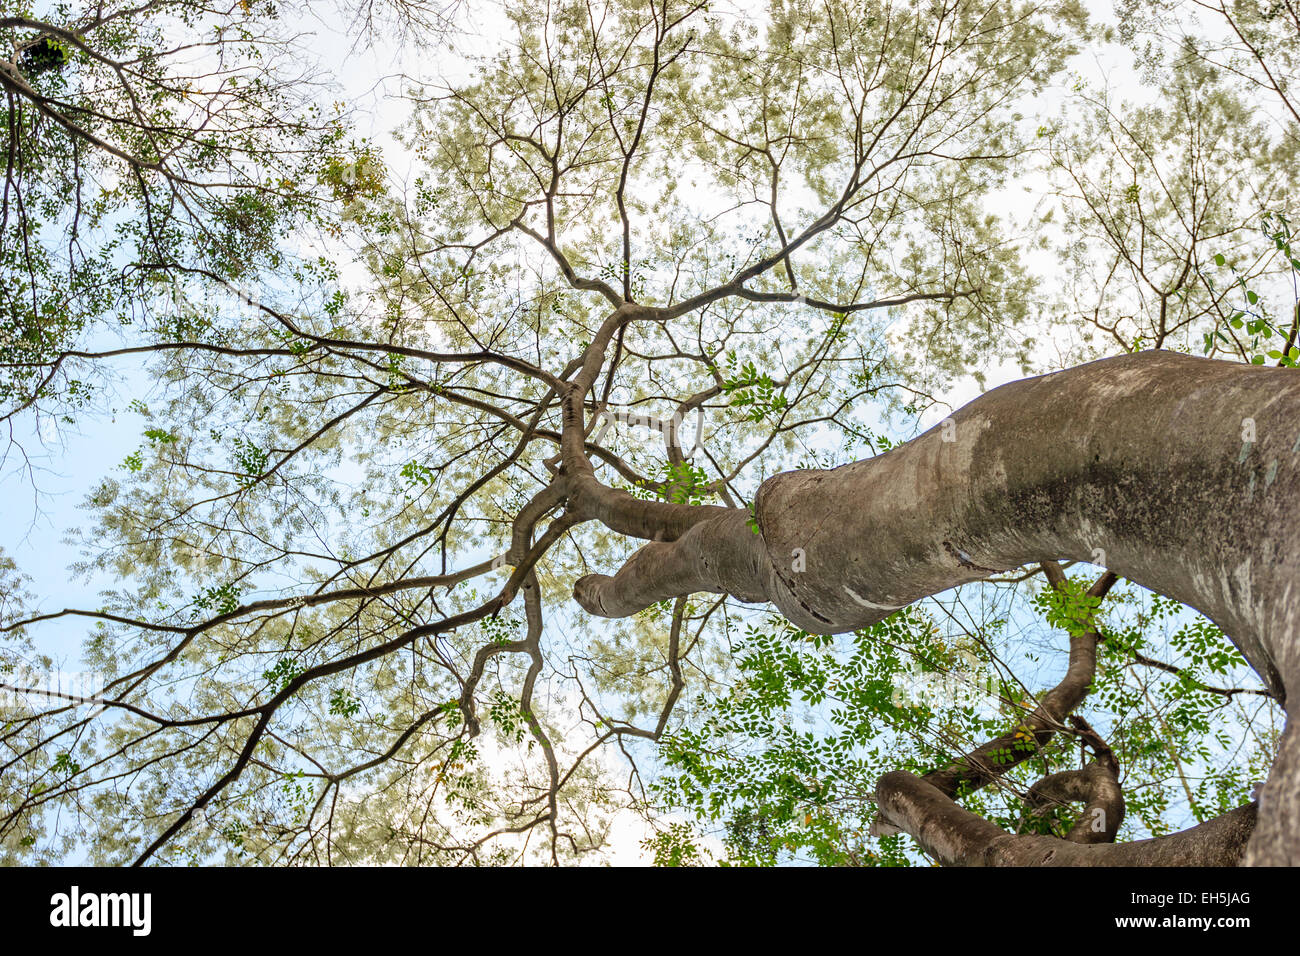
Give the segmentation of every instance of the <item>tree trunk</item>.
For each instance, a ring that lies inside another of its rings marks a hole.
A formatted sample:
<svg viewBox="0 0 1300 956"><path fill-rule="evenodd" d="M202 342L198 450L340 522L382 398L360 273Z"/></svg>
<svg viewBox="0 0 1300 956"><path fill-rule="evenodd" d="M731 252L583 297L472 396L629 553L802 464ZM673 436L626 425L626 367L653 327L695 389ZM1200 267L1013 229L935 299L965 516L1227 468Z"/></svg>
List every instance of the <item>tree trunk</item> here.
<svg viewBox="0 0 1300 956"><path fill-rule="evenodd" d="M702 591L731 594L742 601L773 603L792 623L813 633L840 633L870 625L920 598L1024 564L1063 559L1093 563L1201 611L1229 636L1280 702L1300 683L1300 587L1300 373L1154 351L1112 358L995 388L920 437L882 455L830 470L801 470L779 474L762 483L755 500L754 526L743 511L715 515L692 526L676 539L643 546L614 576L589 575L575 584L576 599L595 615L625 616L666 598ZM1259 817L1246 863L1300 865L1300 734L1290 722L1259 805Z"/></svg>

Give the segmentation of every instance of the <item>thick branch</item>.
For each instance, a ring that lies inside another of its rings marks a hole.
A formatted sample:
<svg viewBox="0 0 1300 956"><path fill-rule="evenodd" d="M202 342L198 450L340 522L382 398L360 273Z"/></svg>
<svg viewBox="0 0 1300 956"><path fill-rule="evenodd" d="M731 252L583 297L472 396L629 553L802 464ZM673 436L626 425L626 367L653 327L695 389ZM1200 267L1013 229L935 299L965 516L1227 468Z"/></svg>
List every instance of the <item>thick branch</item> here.
<svg viewBox="0 0 1300 956"><path fill-rule="evenodd" d="M755 497L756 537L743 519L723 518L702 522L671 545L647 545L614 577L590 576L577 583L579 602L595 613L623 616L664 598L722 587L744 601L771 601L795 625L817 633L840 633L870 625L920 598L1015 567L1056 558L1103 563L1115 573L1198 609L1228 634L1271 689L1281 691L1284 671L1300 680L1300 651L1292 636L1300 619L1300 590L1287 586L1300 572L1300 518L1290 503L1300 488L1296 419L1300 406L1300 377L1293 370L1261 368L1155 351L1112 358L1003 386L982 396L927 433L885 454L831 470L784 472L765 481Z"/></svg>
<svg viewBox="0 0 1300 956"><path fill-rule="evenodd" d="M933 786L906 771L896 771L881 777L876 794L882 815L890 823L913 835L925 850L945 865L980 866L1234 866L1241 862L1256 823L1257 807L1254 802L1184 831L1166 836L1120 844L1083 844L1048 836L1009 834L991 822L957 805Z"/></svg>

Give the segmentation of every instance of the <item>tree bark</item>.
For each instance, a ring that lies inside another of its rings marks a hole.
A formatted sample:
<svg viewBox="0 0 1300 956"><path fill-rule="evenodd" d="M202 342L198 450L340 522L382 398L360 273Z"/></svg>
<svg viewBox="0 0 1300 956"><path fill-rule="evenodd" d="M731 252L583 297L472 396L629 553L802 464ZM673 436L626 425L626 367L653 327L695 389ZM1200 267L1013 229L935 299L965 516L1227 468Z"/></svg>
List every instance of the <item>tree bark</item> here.
<svg viewBox="0 0 1300 956"><path fill-rule="evenodd" d="M945 865L981 866L1236 866L1248 861L1252 830L1257 833L1257 806L1251 803L1194 827L1168 836L1120 844L1072 842L1049 836L1009 834L995 824L955 804L933 786L905 771L896 771L882 776L875 795L882 814L915 838L925 850Z"/></svg>
<svg viewBox="0 0 1300 956"><path fill-rule="evenodd" d="M614 576L588 575L575 584L575 599L593 614L622 617L664 599L701 591L730 594L745 602L772 602L789 621L812 633L842 633L872 624L920 598L1026 564L1063 559L1093 563L1201 611L1226 633L1280 702L1300 683L1300 586L1300 498L1300 372L1251 366L1154 351L1107 359L1002 386L975 400L923 435L882 455L830 470L784 472L763 482L754 501L754 528L745 512L715 513L675 539L643 546ZM1300 736L1289 722L1276 763L1261 796L1258 824L1246 860L1258 864L1300 864Z"/></svg>

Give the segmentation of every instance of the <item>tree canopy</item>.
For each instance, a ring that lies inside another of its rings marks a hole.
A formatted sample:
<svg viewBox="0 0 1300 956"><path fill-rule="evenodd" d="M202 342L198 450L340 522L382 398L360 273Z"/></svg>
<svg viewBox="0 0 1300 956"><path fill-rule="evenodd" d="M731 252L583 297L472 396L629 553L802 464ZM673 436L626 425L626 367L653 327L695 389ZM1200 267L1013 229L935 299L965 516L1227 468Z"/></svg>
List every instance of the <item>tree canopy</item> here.
<svg viewBox="0 0 1300 956"><path fill-rule="evenodd" d="M599 861L630 818L656 863L901 865L953 860L881 786L906 771L1004 832L1084 846L1134 842L1205 823L1210 851L1165 862L1236 862L1280 743L1288 664L1155 571L1139 585L1122 576L1127 545L1101 534L1080 554L1036 552L1007 566L945 538L948 578L927 572L905 524L877 507L927 490L922 455L969 448L984 409L1034 402L1006 439L1002 478L1092 441L1141 472L1141 409L1188 409L1110 384L1222 382L1225 393L1288 396L1300 350L1300 249L1292 249L1299 14L1290 4L1121 2L1113 13L1070 1L507 0L493 7L376 0L330 7L267 0L15 4L0 16L0 76L7 162L0 209L0 414L11 429L5 466L24 469L23 430L49 424L73 436L114 415L139 426L138 448L104 473L85 502L77 574L114 583L97 607L66 608L55 582L25 580L21 563L0 553L0 858L8 862L483 863ZM310 30L346 30L358 49L421 51L391 94L404 119L390 137L368 138L311 44ZM1272 449L1288 410L1223 407L1172 426L1254 468L1250 448ZM83 669L103 678L92 694L38 687L55 666L41 628L59 617L84 623ZM1169 514L1236 513L1176 480L1142 491ZM766 479L789 472L840 490L794 509ZM1038 383L954 410L987 385L1054 371L1079 394ZM904 581L894 592L853 590L876 558ZM1050 516L1027 498L1012 519L1050 527ZM806 542L851 533L832 560ZM895 475L897 494L843 476ZM1256 532L1233 516L1220 550ZM1291 480L1262 463L1258 493Z"/></svg>

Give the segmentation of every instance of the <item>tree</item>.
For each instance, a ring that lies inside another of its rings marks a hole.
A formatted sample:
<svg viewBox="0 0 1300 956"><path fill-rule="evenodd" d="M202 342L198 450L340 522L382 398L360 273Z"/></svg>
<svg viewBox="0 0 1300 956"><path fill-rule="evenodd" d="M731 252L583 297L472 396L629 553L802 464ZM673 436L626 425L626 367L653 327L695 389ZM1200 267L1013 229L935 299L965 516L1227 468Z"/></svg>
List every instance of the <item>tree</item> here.
<svg viewBox="0 0 1300 956"><path fill-rule="evenodd" d="M1117 356L995 389L898 448L884 431L911 429L949 384L1001 360L1031 370L1038 335L1062 328L997 192L1017 175L1116 167L1068 129L1040 136L1022 101L1056 82L1078 43L1101 42L1074 4L772 4L759 12L664 0L561 2L505 6L492 48L458 81L410 83L409 175L332 120L318 131L276 112L262 138L230 128L197 147L206 117L178 124L176 151L133 152L70 128L80 113L40 93L52 24L0 21L23 36L6 68L10 129L21 128L18 101L64 110L59 142L86 143L105 168L154 177L114 209L154 206L148 183L184 196L192 174L169 157L220 148L263 203L268 171L293 156L292 202L256 222L292 233L293 243L235 229L229 242L191 241L239 210L239 191L215 187L211 219L186 209L163 258L149 222L134 247L104 241L100 273L119 296L125 279L157 260L186 281L148 323L117 323L114 302L67 289L82 317L5 357L12 416L107 385L109 362L144 355L156 386L129 406L145 420L142 446L92 493L83 572L112 572L121 582L99 608L52 610L6 588L4 664L13 672L39 655L39 623L60 616L91 621L84 658L107 679L93 700L19 698L2 735L0 843L13 858L294 862L570 860L605 846L612 809L648 805L637 770L627 783L605 754L662 742L662 794L712 814L710 733L754 732L771 713L734 696L737 668L788 698L790 648L851 632L858 654L823 661L853 687L859 743L877 729L948 732L948 747L912 753L878 780L856 780L875 839L840 828L830 863L907 856L898 829L942 862L1237 862L1253 832L1252 862L1292 861L1295 733L1284 734L1256 817L1244 774L1272 754L1265 712L1235 726L1262 739L1258 755L1234 763L1158 725L1114 741L1074 712L1088 695L1128 707L1126 692L1095 661L1164 667L1195 727L1222 701L1282 701L1295 680L1289 571L1297 559L1288 509L1296 372L1152 351ZM948 645L913 602L961 584L1043 575L1038 611L1070 632L1069 671L1040 699L1005 675L999 718L916 711L880 693L913 653L956 671L995 657L986 644ZM1147 241L1143 216L1177 217L1198 196L1180 278L1137 300L1134 324L1168 333L1164 346L1217 341L1226 297L1203 279L1201 249L1239 250L1248 242L1247 193L1206 189L1206 164L1122 226L1112 205L1090 210L1119 262ZM1164 841L1115 844L1126 802L1122 773L1164 757L1218 766L1205 803L1180 769L1192 812L1227 811ZM1176 632L1191 661L1183 667L1145 655L1145 631L1102 627L1100 606L1122 576L1207 615ZM826 805L816 740L791 741L782 800L731 809L731 845L749 860L811 800ZM1016 799L1038 832L1017 836L954 803L978 801L1033 769ZM1243 104L1227 92L1140 120L1194 138ZM276 10L246 3L219 10L179 2L121 12L133 31L156 10L226 18L255 38ZM651 842L668 863L703 857L680 824ZM60 185L39 237L76 218L75 186ZM1271 252L1243 274L1242 292L1291 268ZM1265 684L1208 683L1239 663L1216 624ZM75 157L45 152L46 177L76 184ZM747 619L760 654L733 658L725 641ZM774 604L783 621L770 635L736 604ZM96 19L65 30L93 68ZM281 88L263 82L243 105L269 118ZM1105 573L1082 587L1058 561L1100 564ZM1275 175L1280 151L1243 168L1256 185ZM418 32L429 7L398 5ZM1091 753L1080 769L1067 766L1077 741ZM364 278L335 267L350 257L366 265ZM58 268L27 270L54 290ZM800 693L823 678L799 671ZM11 135L10 157L33 154Z"/></svg>

